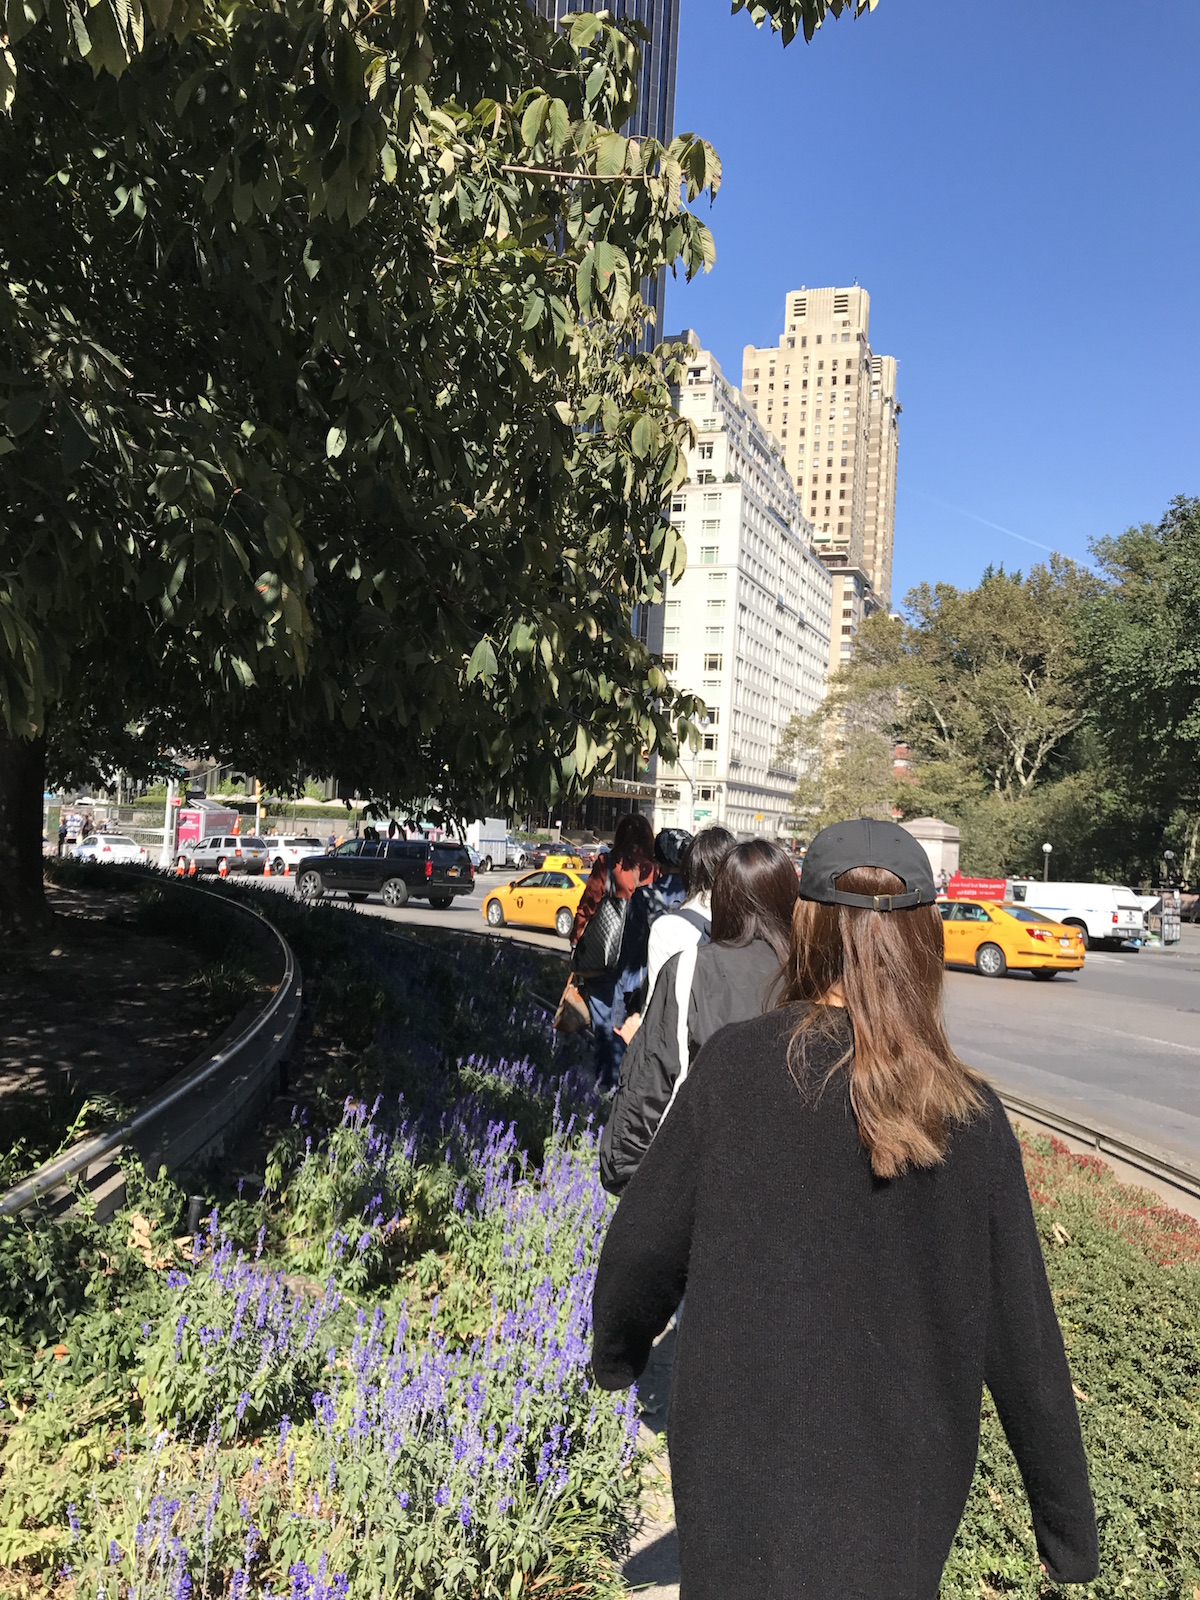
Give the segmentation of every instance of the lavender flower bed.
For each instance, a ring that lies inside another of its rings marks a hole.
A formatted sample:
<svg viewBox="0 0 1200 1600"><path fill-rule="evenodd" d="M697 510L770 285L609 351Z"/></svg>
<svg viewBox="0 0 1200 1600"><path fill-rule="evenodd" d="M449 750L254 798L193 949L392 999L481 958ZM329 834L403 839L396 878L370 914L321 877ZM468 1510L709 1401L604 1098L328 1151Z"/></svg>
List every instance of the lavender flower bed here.
<svg viewBox="0 0 1200 1600"><path fill-rule="evenodd" d="M103 1238L105 1316L80 1314L54 1349L36 1356L23 1388L25 1411L7 1411L0 1457L0 1568L21 1568L44 1592L118 1600L195 1597L466 1596L613 1596L622 1593L613 1558L627 1537L637 1500L635 1399L598 1392L588 1373L591 1283L611 1204L599 1186L589 1087L567 1061L482 1046L457 1059L427 1056L416 1108L403 1095L349 1100L326 1130L309 1107L275 1150L262 1196L214 1210L194 1239L170 1239L170 1204L155 1228L120 1218ZM396 1048L395 1021L383 1007L365 1058L376 1065ZM532 1020L513 1016L525 1039Z"/></svg>

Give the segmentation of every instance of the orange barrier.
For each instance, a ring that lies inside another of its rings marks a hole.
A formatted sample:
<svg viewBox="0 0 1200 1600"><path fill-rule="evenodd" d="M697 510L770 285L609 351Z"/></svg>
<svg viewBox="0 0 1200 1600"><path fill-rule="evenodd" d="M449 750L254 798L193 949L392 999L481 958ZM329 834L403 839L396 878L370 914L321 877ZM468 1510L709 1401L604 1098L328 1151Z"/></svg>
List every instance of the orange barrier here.
<svg viewBox="0 0 1200 1600"><path fill-rule="evenodd" d="M194 857L190 857L187 875L190 878L195 877L197 872L196 865Z"/></svg>
<svg viewBox="0 0 1200 1600"><path fill-rule="evenodd" d="M264 860L263 877L268 878L272 876L269 856Z"/></svg>
<svg viewBox="0 0 1200 1600"><path fill-rule="evenodd" d="M225 859L223 856L219 863L219 876L223 879L227 878L228 874L227 864Z"/></svg>
<svg viewBox="0 0 1200 1600"><path fill-rule="evenodd" d="M176 874L177 877L181 877L185 876L184 858L181 856L177 859Z"/></svg>

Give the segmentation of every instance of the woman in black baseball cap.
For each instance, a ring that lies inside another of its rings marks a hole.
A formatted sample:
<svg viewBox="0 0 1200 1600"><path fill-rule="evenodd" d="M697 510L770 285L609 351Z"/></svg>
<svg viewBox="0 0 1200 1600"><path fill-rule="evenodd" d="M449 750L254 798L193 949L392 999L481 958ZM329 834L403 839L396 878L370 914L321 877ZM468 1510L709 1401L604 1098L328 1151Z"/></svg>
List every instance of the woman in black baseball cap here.
<svg viewBox="0 0 1200 1600"><path fill-rule="evenodd" d="M606 1389L633 1383L685 1290L688 1309L678 1333L668 1431L685 1600L745 1600L798 1595L815 1600L934 1600L974 1472L982 1387L988 1385L1024 1477L1042 1568L1055 1583L1086 1582L1098 1573L1097 1532L1072 1385L1038 1242L1018 1145L995 1092L951 1050L941 1019L943 945L930 865L919 845L896 824L860 819L822 830L805 856L781 1007L718 1033L701 1051L615 1213L601 1256L594 1296L593 1372Z"/></svg>

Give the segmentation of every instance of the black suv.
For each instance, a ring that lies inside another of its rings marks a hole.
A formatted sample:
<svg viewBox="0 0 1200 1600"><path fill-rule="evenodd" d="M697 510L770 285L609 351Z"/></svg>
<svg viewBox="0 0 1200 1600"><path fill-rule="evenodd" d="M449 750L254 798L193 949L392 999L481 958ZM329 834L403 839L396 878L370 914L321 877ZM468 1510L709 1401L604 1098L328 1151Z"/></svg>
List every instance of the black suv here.
<svg viewBox="0 0 1200 1600"><path fill-rule="evenodd" d="M434 908L449 908L455 895L472 893L475 875L468 850L460 843L392 840L378 842L352 839L324 855L304 857L296 868L296 895L314 901L326 893L344 892L352 899L362 899L377 892L388 907L402 907L411 898L427 899Z"/></svg>

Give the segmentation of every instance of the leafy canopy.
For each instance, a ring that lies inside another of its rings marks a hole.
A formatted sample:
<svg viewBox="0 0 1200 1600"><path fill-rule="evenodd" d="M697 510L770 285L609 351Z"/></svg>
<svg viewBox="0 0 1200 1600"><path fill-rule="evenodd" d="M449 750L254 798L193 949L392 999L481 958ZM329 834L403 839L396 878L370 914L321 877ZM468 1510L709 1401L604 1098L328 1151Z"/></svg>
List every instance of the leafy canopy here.
<svg viewBox="0 0 1200 1600"><path fill-rule="evenodd" d="M637 42L615 23L582 14L556 37L518 0L402 4L103 0L83 12L63 0L30 0L9 32L0 127L0 208L25 222L0 238L0 464L10 516L0 579L0 706L11 731L31 735L76 717L96 748L138 722L147 746L217 748L277 781L322 764L379 793L506 801L571 791L641 748L675 748L695 706L673 691L631 629L631 615L685 559L660 505L683 475L684 426L669 408L670 365L635 352L646 313L636 286L665 265L693 274L713 263L712 234L685 205L719 186L719 162L700 138L633 142L618 132L635 101Z"/></svg>

